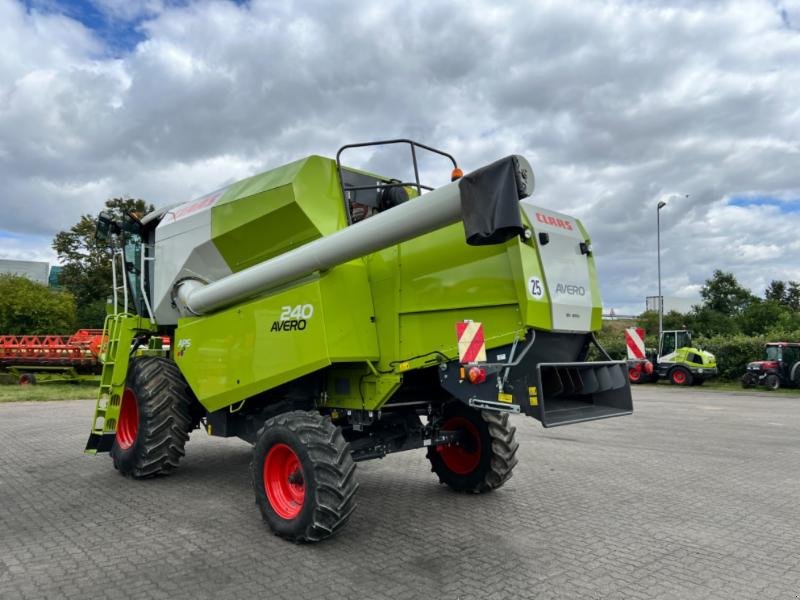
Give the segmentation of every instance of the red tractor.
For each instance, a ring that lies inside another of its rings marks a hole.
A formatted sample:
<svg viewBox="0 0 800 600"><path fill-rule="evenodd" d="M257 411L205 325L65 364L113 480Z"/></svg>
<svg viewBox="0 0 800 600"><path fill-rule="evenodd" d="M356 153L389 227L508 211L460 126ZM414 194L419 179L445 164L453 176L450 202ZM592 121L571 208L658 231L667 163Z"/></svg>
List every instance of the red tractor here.
<svg viewBox="0 0 800 600"><path fill-rule="evenodd" d="M784 387L795 387L800 386L800 343L778 342L772 342L765 345L763 360L748 363L746 371L741 380L743 388L749 388L761 385L774 390Z"/></svg>

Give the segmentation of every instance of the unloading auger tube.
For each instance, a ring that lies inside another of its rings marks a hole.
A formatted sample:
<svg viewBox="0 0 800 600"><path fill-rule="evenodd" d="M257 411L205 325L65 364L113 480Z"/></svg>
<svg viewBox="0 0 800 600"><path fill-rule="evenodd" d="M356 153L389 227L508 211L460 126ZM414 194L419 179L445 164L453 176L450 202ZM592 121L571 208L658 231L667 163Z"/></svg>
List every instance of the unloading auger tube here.
<svg viewBox="0 0 800 600"><path fill-rule="evenodd" d="M455 181L424 194L415 200L403 203L388 210L266 261L211 283L190 279L176 283L174 295L179 311L185 316L206 314L226 307L317 271L322 271L455 223L463 217L459 181ZM515 167L520 200L531 195L534 184L533 169L523 156L513 155L512 159Z"/></svg>

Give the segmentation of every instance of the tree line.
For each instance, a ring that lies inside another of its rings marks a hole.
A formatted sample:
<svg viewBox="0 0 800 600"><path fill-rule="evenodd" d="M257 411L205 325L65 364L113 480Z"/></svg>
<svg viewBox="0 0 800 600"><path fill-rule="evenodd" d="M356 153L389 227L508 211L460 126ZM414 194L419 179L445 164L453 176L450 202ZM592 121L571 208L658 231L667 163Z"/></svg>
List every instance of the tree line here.
<svg viewBox="0 0 800 600"><path fill-rule="evenodd" d="M709 338L716 336L762 336L800 341L800 282L794 281L772 280L765 290L763 297L758 297L739 283L733 273L715 270L712 276L705 282L700 291L702 301L686 313L671 311L663 316L664 329L675 329L688 328L697 336ZM656 311L647 311L640 316L637 323L649 334L657 335L658 317Z"/></svg>
<svg viewBox="0 0 800 600"><path fill-rule="evenodd" d="M0 274L0 334L23 335L39 335L44 334L67 335L80 328L102 328L106 312L107 302L111 294L111 270L112 250L104 243L98 243L95 239L96 216L85 214L70 229L57 233L53 240L52 245L63 267L59 277L59 287L55 289L31 281L24 277ZM115 198L105 201L105 209L119 219L131 212L142 215L154 209L141 199Z"/></svg>

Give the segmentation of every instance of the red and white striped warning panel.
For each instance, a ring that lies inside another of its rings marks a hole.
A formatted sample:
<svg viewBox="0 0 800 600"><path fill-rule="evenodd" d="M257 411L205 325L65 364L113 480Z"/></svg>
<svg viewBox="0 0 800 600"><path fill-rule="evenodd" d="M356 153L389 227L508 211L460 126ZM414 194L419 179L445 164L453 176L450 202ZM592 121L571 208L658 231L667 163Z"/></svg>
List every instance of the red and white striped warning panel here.
<svg viewBox="0 0 800 600"><path fill-rule="evenodd" d="M457 322L456 327L458 343L459 359L462 364L486 361L486 353L485 340L483 328L481 323L471 321Z"/></svg>
<svg viewBox="0 0 800 600"><path fill-rule="evenodd" d="M625 333L628 359L633 360L643 360L645 357L645 345L644 341L645 333L644 329L635 327L625 329Z"/></svg>

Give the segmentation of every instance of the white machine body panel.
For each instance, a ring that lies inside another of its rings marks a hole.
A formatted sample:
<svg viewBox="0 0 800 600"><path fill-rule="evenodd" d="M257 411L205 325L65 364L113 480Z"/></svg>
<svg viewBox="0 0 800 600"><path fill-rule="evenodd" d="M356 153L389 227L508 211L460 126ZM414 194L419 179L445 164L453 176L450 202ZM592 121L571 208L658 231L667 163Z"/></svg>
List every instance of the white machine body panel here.
<svg viewBox="0 0 800 600"><path fill-rule="evenodd" d="M592 297L589 256L581 250L581 243L586 242L581 229L574 218L557 212L537 207L523 201L521 205L533 228L535 242L539 252L551 304L552 323L554 330L569 332L586 332L591 331Z"/></svg>
<svg viewBox="0 0 800 600"><path fill-rule="evenodd" d="M152 304L155 318L159 324L176 324L180 315L173 305L172 296L175 282L185 279L197 279L207 283L215 281L233 273L212 241L211 222L212 208L224 193L224 188L211 194L173 208L164 214L155 230L155 255L158 267L153 274L153 300Z"/></svg>

